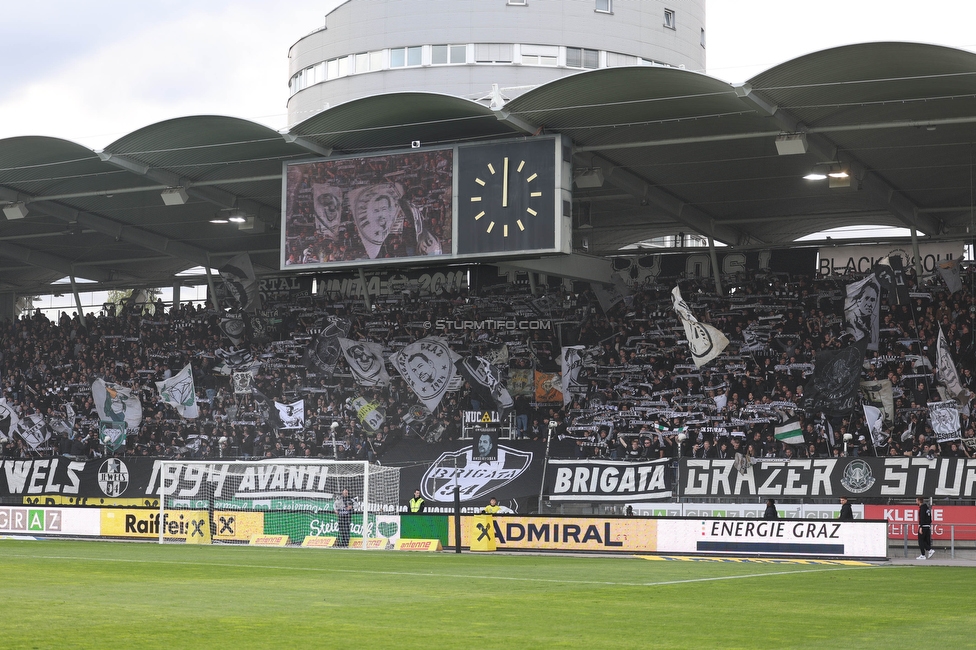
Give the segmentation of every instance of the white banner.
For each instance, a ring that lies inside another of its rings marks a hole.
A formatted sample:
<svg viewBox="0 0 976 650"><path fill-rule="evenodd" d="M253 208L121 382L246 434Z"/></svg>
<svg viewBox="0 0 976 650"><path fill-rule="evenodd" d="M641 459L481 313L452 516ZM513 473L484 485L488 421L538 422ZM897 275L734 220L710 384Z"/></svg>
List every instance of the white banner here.
<svg viewBox="0 0 976 650"><path fill-rule="evenodd" d="M908 268L914 266L914 256L910 245L900 247L865 245L863 246L847 246L825 247L819 249L818 274L823 275L853 273L871 273L873 265L888 256L900 256L904 267ZM935 272L939 264L950 259L961 259L963 255L963 242L941 242L918 244L923 270L927 273Z"/></svg>
<svg viewBox="0 0 976 650"><path fill-rule="evenodd" d="M191 365L188 364L177 374L169 378L155 383L160 394L161 401L174 407L181 416L188 419L198 418L199 414Z"/></svg>
<svg viewBox="0 0 976 650"><path fill-rule="evenodd" d="M673 307L683 326L689 345L694 363L699 368L718 356L728 345L728 340L724 334L714 327L698 321L681 295L679 287L675 287L672 292Z"/></svg>
<svg viewBox="0 0 976 650"><path fill-rule="evenodd" d="M385 366L382 344L364 341L356 341L340 337L338 340L346 361L354 375L357 384L368 387L389 385L390 378Z"/></svg>

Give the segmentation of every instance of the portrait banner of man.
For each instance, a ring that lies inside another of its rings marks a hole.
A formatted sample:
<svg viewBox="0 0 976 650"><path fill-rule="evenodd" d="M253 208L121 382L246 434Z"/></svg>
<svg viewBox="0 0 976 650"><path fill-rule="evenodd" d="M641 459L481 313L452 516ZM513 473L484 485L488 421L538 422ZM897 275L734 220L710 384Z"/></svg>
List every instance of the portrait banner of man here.
<svg viewBox="0 0 976 650"><path fill-rule="evenodd" d="M305 411L304 400L299 400L295 402L286 404L275 401L274 405L277 411L281 424L278 428L285 429L302 429L305 425Z"/></svg>
<svg viewBox="0 0 976 650"><path fill-rule="evenodd" d="M456 374L455 362L458 356L450 350L445 339L438 337L427 337L408 345L390 359L392 363L411 389L431 412L436 409Z"/></svg>
<svg viewBox="0 0 976 650"><path fill-rule="evenodd" d="M879 306L880 284L873 273L862 280L847 285L844 311L846 330L853 336L855 341L860 341L866 337L868 350L878 350L879 337L880 311Z"/></svg>
<svg viewBox="0 0 976 650"><path fill-rule="evenodd" d="M341 218L343 197L342 189L332 185L322 184L313 184L312 189L315 219L315 230L319 235L328 239L335 239L338 234Z"/></svg>
<svg viewBox="0 0 976 650"><path fill-rule="evenodd" d="M473 433L472 461L477 462L494 462L498 460L498 444L499 428L497 424L480 424L475 426Z"/></svg>
<svg viewBox="0 0 976 650"><path fill-rule="evenodd" d="M340 337L338 341L344 357L354 376L357 384L368 387L389 385L390 378L385 366L382 344L365 341L356 341Z"/></svg>
<svg viewBox="0 0 976 650"><path fill-rule="evenodd" d="M393 230L397 221L403 219L399 206L399 193L395 184L385 183L358 188L348 192L349 208L364 248L370 259L376 259L387 238Z"/></svg>

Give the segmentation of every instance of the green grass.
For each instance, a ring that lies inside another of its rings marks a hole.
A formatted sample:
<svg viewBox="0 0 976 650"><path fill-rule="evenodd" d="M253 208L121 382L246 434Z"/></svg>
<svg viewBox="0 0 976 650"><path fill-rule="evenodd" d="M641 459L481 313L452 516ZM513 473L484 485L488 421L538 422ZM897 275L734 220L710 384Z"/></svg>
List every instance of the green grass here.
<svg viewBox="0 0 976 650"><path fill-rule="evenodd" d="M436 554L63 541L0 540L0 601L3 613L0 648L353 648L478 648L721 647L770 648L849 647L864 648L973 647L975 616L970 603L976 569L923 566L838 567L797 564L667 562L628 557L580 557L495 554Z"/></svg>

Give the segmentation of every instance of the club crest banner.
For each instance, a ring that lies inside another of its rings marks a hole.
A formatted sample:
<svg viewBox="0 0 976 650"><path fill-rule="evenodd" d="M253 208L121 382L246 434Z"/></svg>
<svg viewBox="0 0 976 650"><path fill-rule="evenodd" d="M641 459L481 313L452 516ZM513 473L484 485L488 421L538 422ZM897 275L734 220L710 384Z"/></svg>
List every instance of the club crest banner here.
<svg viewBox="0 0 976 650"><path fill-rule="evenodd" d="M941 402L930 402L927 404L929 411L929 417L933 432L940 443L955 440L961 439L961 427L959 417L958 404L954 401L943 401Z"/></svg>
<svg viewBox="0 0 976 650"><path fill-rule="evenodd" d="M10 438L16 431L19 425L20 419L13 407L7 402L6 398L0 398L0 435L4 438L3 442Z"/></svg>

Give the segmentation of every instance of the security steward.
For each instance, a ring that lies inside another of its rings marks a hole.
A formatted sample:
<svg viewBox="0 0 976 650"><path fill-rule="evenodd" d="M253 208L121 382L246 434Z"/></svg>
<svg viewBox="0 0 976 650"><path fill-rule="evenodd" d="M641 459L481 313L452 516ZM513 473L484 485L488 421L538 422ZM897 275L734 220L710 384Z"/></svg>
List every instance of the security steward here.
<svg viewBox="0 0 976 650"><path fill-rule="evenodd" d="M419 514L423 512L425 508L425 501L421 495L421 491L418 489L414 491L414 495L408 502L408 510L409 514Z"/></svg>
<svg viewBox="0 0 976 650"><path fill-rule="evenodd" d="M500 513L501 506L499 506L496 498L492 497L489 502L489 503L483 510L483 514L494 515Z"/></svg>

